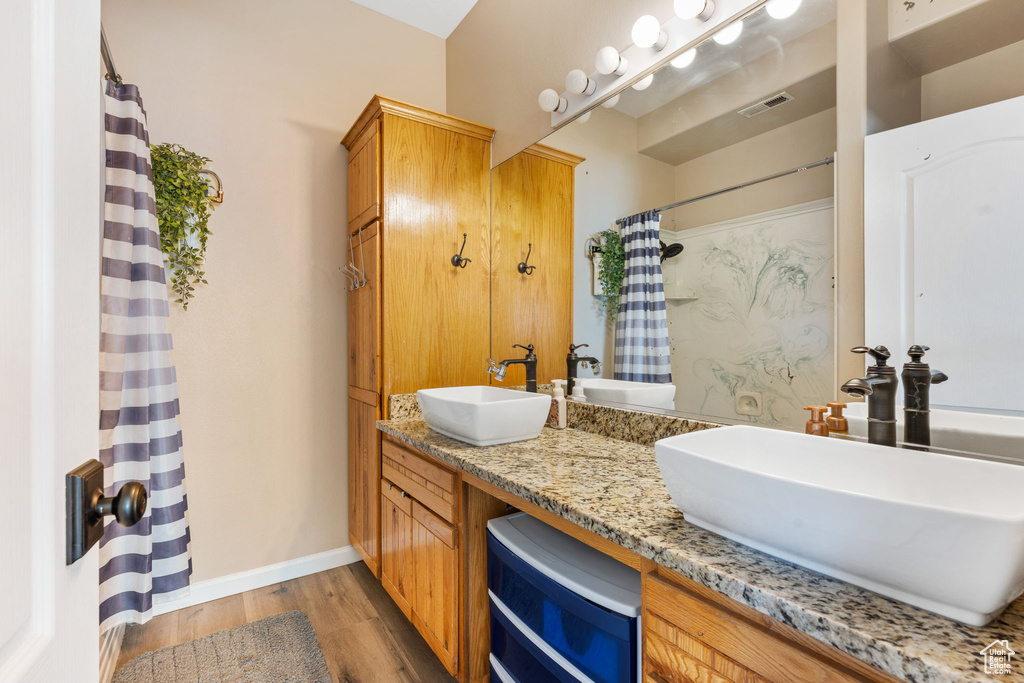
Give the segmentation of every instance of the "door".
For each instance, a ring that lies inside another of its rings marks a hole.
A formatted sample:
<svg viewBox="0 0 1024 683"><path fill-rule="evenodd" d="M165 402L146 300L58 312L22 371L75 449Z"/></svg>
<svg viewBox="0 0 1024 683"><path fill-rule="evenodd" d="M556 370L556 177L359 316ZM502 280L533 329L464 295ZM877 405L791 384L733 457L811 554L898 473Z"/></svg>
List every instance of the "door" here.
<svg viewBox="0 0 1024 683"><path fill-rule="evenodd" d="M381 574L382 584L408 619L412 619L410 600L413 590L413 583L415 579L412 543L412 499L398 487L382 478L381 483Z"/></svg>
<svg viewBox="0 0 1024 683"><path fill-rule="evenodd" d="M456 529L414 500L412 504L412 562L416 576L410 600L415 623L429 645L451 674L456 675L458 666L457 656L459 612L458 535Z"/></svg>
<svg viewBox="0 0 1024 683"><path fill-rule="evenodd" d="M487 384L488 324L490 312L489 273L489 179L490 143L465 134L397 116L385 115L382 130L383 181L382 252L382 354L385 365L381 398L431 387ZM460 252L471 261L463 268L452 264L452 257Z"/></svg>
<svg viewBox="0 0 1024 683"><path fill-rule="evenodd" d="M931 406L986 412L1024 411L1024 363L1017 361L1024 342L1024 309L1020 302L1019 265L1024 255L1024 96L869 136L865 147L865 344L885 344L893 354L892 366L904 363L909 345L920 344L932 347L924 359L951 379L931 390Z"/></svg>
<svg viewBox="0 0 1024 683"><path fill-rule="evenodd" d="M572 340L573 313L572 308L573 269L572 263L574 166L537 153L529 148L498 166L492 174L492 310L501 313L492 316L492 355L497 360L522 357L522 350L513 348L514 344L534 344L538 358L538 382L547 383L566 374L565 358ZM525 385L525 369L520 365L509 366L503 385L510 386ZM521 274L517 266L521 261L534 269Z"/></svg>
<svg viewBox="0 0 1024 683"><path fill-rule="evenodd" d="M64 473L97 455L99 315L98 311L101 174L101 92L97 73L101 7L98 0L38 0L5 4L4 20L0 26L0 63L4 64L7 91L0 103L0 253L4 260L0 275L0 467L7 483L0 499L1 539L4 557L0 571L0 681L96 681L98 674L98 553L95 549L69 568L65 563Z"/></svg>
<svg viewBox="0 0 1024 683"><path fill-rule="evenodd" d="M379 221L376 221L349 237L353 261L363 273L364 284L348 292L348 306L349 384L375 394L380 391L379 381L380 357L379 344L380 308L379 285Z"/></svg>
<svg viewBox="0 0 1024 683"><path fill-rule="evenodd" d="M353 397L350 389L348 418L349 452L349 539L372 573L377 576L379 572L380 506L379 490L381 473L380 468L380 435L375 425L380 413L373 394L374 404L365 403L359 398Z"/></svg>

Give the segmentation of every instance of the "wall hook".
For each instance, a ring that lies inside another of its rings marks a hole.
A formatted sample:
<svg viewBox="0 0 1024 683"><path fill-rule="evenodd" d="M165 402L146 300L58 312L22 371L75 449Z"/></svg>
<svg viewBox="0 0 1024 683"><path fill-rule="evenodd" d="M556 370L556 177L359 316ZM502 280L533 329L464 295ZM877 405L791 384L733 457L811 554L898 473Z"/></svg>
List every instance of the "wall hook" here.
<svg viewBox="0 0 1024 683"><path fill-rule="evenodd" d="M467 237L467 233L464 233L462 246L460 249L459 253L452 256L451 261L452 265L461 268L465 268L467 264L471 262L471 259L461 257L466 244Z"/></svg>
<svg viewBox="0 0 1024 683"><path fill-rule="evenodd" d="M536 266L528 265L528 261L530 256L532 252L532 243L529 243L529 247L528 252L526 259L518 264L518 272L522 274L532 275L532 273Z"/></svg>

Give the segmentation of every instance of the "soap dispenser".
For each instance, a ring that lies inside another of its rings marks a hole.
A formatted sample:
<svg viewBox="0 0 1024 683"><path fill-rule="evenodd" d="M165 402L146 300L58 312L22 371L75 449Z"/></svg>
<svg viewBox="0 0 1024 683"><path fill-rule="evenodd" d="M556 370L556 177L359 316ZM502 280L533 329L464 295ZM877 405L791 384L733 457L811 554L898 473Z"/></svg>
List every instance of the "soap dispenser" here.
<svg viewBox="0 0 1024 683"><path fill-rule="evenodd" d="M914 444L926 447L930 445L930 405L929 401L930 385L945 382L949 378L944 373L931 370L928 363L923 362L924 353L929 350L928 346L912 345L907 352L912 360L904 365L901 375L904 391L904 441L908 444Z"/></svg>
<svg viewBox="0 0 1024 683"><path fill-rule="evenodd" d="M556 429L562 429L566 427L567 421L567 415L566 400L564 394L564 388L566 380L555 379L551 381L553 385L551 405L548 422L549 426Z"/></svg>
<svg viewBox="0 0 1024 683"><path fill-rule="evenodd" d="M847 434L849 430L848 420L843 415L843 410L847 407L846 403L834 401L827 403L827 407L831 409L831 414L825 419L830 433Z"/></svg>
<svg viewBox="0 0 1024 683"><path fill-rule="evenodd" d="M807 434L825 436L829 436L829 429L825 420L825 413L828 409L824 406L804 406L804 409L811 411L811 419L807 421L805 429Z"/></svg>

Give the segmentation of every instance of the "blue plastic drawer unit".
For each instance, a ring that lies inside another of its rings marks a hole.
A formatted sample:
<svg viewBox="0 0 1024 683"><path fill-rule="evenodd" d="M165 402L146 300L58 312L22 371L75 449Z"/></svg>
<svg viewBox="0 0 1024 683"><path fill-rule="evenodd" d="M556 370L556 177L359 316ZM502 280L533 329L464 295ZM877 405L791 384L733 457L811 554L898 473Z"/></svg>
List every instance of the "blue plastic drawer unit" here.
<svg viewBox="0 0 1024 683"><path fill-rule="evenodd" d="M492 680L519 683L573 682L628 683L639 681L640 647L641 576L638 572L522 512L488 522L488 585L491 604Z"/></svg>

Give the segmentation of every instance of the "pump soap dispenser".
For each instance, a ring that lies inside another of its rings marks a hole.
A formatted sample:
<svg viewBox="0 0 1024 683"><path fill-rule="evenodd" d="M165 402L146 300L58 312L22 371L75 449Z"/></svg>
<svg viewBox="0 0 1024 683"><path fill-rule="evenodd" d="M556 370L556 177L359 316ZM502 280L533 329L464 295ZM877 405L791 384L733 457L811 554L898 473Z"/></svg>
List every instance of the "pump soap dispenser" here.
<svg viewBox="0 0 1024 683"><path fill-rule="evenodd" d="M825 420L825 413L828 409L824 406L804 406L804 409L811 411L811 419L807 421L805 430L807 434L825 436L829 436L829 429Z"/></svg>
<svg viewBox="0 0 1024 683"><path fill-rule="evenodd" d="M847 434L849 430L848 420L843 415L843 410L847 407L846 403L834 401L827 403L827 407L831 409L831 414L825 419L830 433Z"/></svg>

